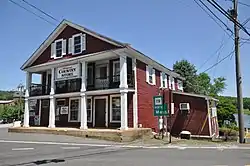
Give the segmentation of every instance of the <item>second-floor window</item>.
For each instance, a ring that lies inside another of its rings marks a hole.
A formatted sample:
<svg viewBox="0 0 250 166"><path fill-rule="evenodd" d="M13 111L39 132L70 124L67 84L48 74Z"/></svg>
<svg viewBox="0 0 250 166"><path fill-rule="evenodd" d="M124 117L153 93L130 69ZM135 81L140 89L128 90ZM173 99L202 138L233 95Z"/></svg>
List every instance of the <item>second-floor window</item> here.
<svg viewBox="0 0 250 166"><path fill-rule="evenodd" d="M183 91L183 82L181 80L177 80L177 82L178 90L179 90Z"/></svg>
<svg viewBox="0 0 250 166"><path fill-rule="evenodd" d="M161 87L163 88L167 88L167 75L165 73L161 73L161 78L160 76L161 80Z"/></svg>
<svg viewBox="0 0 250 166"><path fill-rule="evenodd" d="M155 69L152 67L148 65L146 67L146 82L152 85L156 85L155 73Z"/></svg>
<svg viewBox="0 0 250 166"><path fill-rule="evenodd" d="M60 58L62 58L65 54L66 56L66 40L62 39L59 39L57 40L53 43L51 45L51 58L55 59Z"/></svg>
<svg viewBox="0 0 250 166"><path fill-rule="evenodd" d="M85 49L86 51L86 34L78 33L80 34L76 34L71 37L73 38L69 38L68 51L69 54L73 54L74 55L82 53Z"/></svg>
<svg viewBox="0 0 250 166"><path fill-rule="evenodd" d="M120 80L120 62L118 61L114 61L113 64L113 81L115 82L119 82Z"/></svg>

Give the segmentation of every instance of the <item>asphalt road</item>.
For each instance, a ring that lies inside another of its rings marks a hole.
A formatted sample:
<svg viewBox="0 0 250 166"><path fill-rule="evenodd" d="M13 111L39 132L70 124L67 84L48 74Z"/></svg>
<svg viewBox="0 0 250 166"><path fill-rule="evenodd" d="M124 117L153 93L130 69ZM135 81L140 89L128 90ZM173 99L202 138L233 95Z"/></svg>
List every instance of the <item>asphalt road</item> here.
<svg viewBox="0 0 250 166"><path fill-rule="evenodd" d="M62 166L66 165L73 166L90 166L108 166L112 165L127 166L147 166L158 165L179 166L183 165L188 166L213 166L217 165L240 166L250 164L250 149L223 149L219 148L213 149L188 149L150 148L122 147L116 144L110 142L94 140L81 139L72 137L51 135L25 134L7 133L5 129L0 129L0 166L35 166L42 165L46 166L55 165Z"/></svg>

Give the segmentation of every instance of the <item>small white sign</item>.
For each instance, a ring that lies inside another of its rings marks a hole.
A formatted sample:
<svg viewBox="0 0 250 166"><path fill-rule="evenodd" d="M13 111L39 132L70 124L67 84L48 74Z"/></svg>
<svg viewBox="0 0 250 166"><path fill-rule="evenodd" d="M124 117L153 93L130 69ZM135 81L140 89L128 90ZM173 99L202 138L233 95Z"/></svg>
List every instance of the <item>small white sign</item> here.
<svg viewBox="0 0 250 166"><path fill-rule="evenodd" d="M216 107L212 107L211 109L212 117L216 117L217 115L217 111Z"/></svg>
<svg viewBox="0 0 250 166"><path fill-rule="evenodd" d="M80 72L79 68L79 64L75 64L75 65L66 66L62 67L56 69L56 80L62 80L70 78L75 78L79 77L79 73L80 75L79 70Z"/></svg>
<svg viewBox="0 0 250 166"><path fill-rule="evenodd" d="M68 114L68 106L63 106L62 108L61 106L60 113L61 114Z"/></svg>
<svg viewBox="0 0 250 166"><path fill-rule="evenodd" d="M174 103L171 103L171 114L174 114Z"/></svg>

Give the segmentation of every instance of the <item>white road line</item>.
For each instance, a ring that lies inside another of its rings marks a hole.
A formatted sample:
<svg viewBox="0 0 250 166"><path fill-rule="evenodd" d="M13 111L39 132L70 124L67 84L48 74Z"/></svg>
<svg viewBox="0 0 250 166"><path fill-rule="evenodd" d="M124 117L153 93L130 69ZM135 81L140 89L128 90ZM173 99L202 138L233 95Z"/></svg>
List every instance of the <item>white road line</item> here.
<svg viewBox="0 0 250 166"><path fill-rule="evenodd" d="M17 151L28 150L33 150L35 148L12 148L13 151Z"/></svg>
<svg viewBox="0 0 250 166"><path fill-rule="evenodd" d="M66 150L67 149L80 149L80 147L61 147L61 148Z"/></svg>
<svg viewBox="0 0 250 166"><path fill-rule="evenodd" d="M226 150L227 149L241 149L250 150L250 146L241 147L237 146L175 146L171 145L165 146L147 146L131 145L107 144L96 144L80 143L76 143L58 142L45 142L31 141L27 141L9 140L0 140L0 143L11 143L28 144L32 144L51 145L55 145L74 146L81 146L100 147L107 147L126 148L136 148L155 149L183 149L181 150L188 149L222 149Z"/></svg>

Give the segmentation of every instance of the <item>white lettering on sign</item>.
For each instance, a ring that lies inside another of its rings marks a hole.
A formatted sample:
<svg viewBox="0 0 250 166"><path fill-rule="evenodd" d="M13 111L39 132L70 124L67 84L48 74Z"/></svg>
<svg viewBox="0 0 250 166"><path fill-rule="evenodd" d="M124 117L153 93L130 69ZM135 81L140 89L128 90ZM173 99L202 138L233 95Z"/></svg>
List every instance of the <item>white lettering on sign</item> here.
<svg viewBox="0 0 250 166"><path fill-rule="evenodd" d="M77 64L73 65L72 65L59 68L56 69L56 76L57 80L67 79L68 78L72 78L79 77L79 65Z"/></svg>

